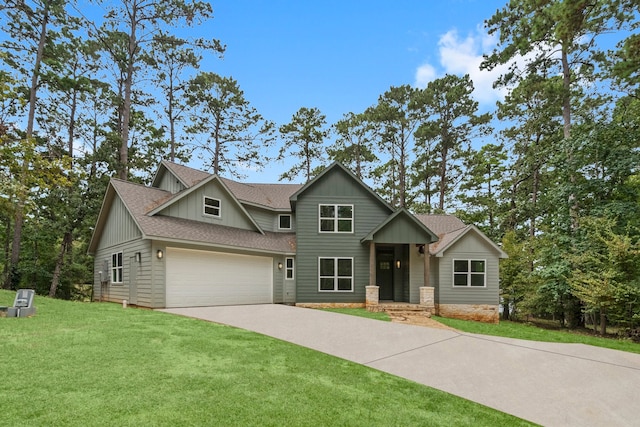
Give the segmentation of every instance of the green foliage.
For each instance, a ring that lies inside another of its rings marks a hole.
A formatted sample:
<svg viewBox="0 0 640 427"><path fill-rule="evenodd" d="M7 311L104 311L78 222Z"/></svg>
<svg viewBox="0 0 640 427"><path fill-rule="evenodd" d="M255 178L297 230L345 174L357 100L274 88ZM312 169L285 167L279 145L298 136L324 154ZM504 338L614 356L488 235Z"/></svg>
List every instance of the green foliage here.
<svg viewBox="0 0 640 427"><path fill-rule="evenodd" d="M637 319L629 318L629 313L638 313L640 309L640 230L630 230L623 235L615 231L616 224L614 220L603 218L582 218L580 230L580 239L575 252L570 259L575 267L569 278L569 283L573 292L582 302L587 313L597 313L608 316L621 325L629 327L638 327Z"/></svg>
<svg viewBox="0 0 640 427"><path fill-rule="evenodd" d="M499 216L501 212L500 185L507 170L506 164L507 156L503 145L487 144L477 151L472 151L467 155L465 163L467 172L459 188L460 192L457 197L463 204L463 209L458 211L457 216L464 221L477 225L489 237L495 241L500 240L500 231L498 225Z"/></svg>
<svg viewBox="0 0 640 427"><path fill-rule="evenodd" d="M203 157L212 169L214 174L226 173L238 177L242 177L241 168L253 167L262 168L268 159L264 154L264 149L272 143L275 130L273 123L266 121L247 101L236 80L208 72L202 72L189 82L187 90L187 104L192 107L191 124L186 130L190 133L204 136L204 142L199 143L198 147L204 155Z"/></svg>
<svg viewBox="0 0 640 427"><path fill-rule="evenodd" d="M409 172L411 147L415 144L415 133L425 117L423 103L419 97L419 90L407 85L392 87L380 96L376 105L366 110L364 114L373 126L375 138L381 150L389 160L383 163L373 170L374 180L381 184L379 189L382 194L387 196L393 206L406 208L409 204Z"/></svg>
<svg viewBox="0 0 640 427"><path fill-rule="evenodd" d="M534 298L538 283L535 277L532 273L534 262L534 240L519 241L519 240L514 230L506 232L502 240L502 248L508 255L507 259L501 260L500 265L500 281L501 297L503 309L503 319L524 319L527 315L532 314L526 304Z"/></svg>
<svg viewBox="0 0 640 427"><path fill-rule="evenodd" d="M290 123L281 126L279 130L284 142L279 152L277 160L283 160L286 158L292 158L299 162L293 165L289 170L280 176L280 180L294 180L298 175L302 174L306 182L313 177L314 164L323 160L323 145L324 141L330 134L330 130L326 128L326 116L321 113L319 109L302 107L293 115Z"/></svg>
<svg viewBox="0 0 640 427"><path fill-rule="evenodd" d="M452 74L429 82L426 88L418 94L416 103L427 113L416 132L416 150L418 157L413 167L420 182L427 183L433 172L437 171L437 189L439 197L437 211L444 212L446 198L459 183L458 178L461 174L462 164L465 160L470 161L471 139L475 136L487 135L489 129L487 125L490 119L490 114L477 115L478 103L472 98L473 84L468 74L461 77ZM428 159L419 155L423 150L430 154ZM431 190L427 184L424 190L428 192Z"/></svg>
<svg viewBox="0 0 640 427"><path fill-rule="evenodd" d="M371 173L370 171L372 166L378 159L374 152L373 141L374 137L373 132L374 127L371 122L367 121L365 113L357 114L349 113L344 115L343 119L332 126L337 138L333 146L327 148L327 153L331 159L340 162L351 169L361 179L365 179L370 177Z"/></svg>

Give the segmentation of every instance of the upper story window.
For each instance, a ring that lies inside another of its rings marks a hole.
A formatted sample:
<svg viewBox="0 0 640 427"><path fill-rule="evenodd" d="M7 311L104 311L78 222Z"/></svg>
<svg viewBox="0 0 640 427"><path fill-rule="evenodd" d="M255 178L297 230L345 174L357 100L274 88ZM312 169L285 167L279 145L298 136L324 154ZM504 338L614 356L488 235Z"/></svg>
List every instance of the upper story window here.
<svg viewBox="0 0 640 427"><path fill-rule="evenodd" d="M454 287L486 287L486 260L454 260L454 281L453 283Z"/></svg>
<svg viewBox="0 0 640 427"><path fill-rule="evenodd" d="M319 207L319 231L327 233L353 233L353 205L337 205L321 204Z"/></svg>
<svg viewBox="0 0 640 427"><path fill-rule="evenodd" d="M292 219L291 215L287 214L280 214L278 220L278 228L282 230L291 230L292 228Z"/></svg>
<svg viewBox="0 0 640 427"><path fill-rule="evenodd" d="M123 283L123 252L120 252L112 254L111 271L111 283Z"/></svg>
<svg viewBox="0 0 640 427"><path fill-rule="evenodd" d="M221 203L219 199L212 198L210 197L204 196L204 204L203 202L204 210L204 214L209 216L220 217L221 215Z"/></svg>

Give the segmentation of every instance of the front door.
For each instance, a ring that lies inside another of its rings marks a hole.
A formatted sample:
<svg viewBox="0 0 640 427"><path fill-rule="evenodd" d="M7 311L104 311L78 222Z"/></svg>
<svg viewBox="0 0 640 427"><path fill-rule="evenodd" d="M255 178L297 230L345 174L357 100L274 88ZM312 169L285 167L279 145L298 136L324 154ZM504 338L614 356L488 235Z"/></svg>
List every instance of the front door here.
<svg viewBox="0 0 640 427"><path fill-rule="evenodd" d="M379 287L379 300L393 300L393 287L394 269L393 271L394 263L394 248L378 248L376 251L376 280Z"/></svg>

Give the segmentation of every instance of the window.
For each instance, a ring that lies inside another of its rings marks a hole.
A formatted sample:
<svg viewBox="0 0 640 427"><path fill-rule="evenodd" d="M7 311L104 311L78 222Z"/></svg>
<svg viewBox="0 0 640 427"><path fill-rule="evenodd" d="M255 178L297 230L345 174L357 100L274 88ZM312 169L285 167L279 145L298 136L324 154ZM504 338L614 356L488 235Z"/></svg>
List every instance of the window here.
<svg viewBox="0 0 640 427"><path fill-rule="evenodd" d="M285 261L285 279L289 280L293 280L294 278L294 259L292 258L286 258Z"/></svg>
<svg viewBox="0 0 640 427"><path fill-rule="evenodd" d="M333 233L353 233L353 205L321 205L319 207L319 212L320 232Z"/></svg>
<svg viewBox="0 0 640 427"><path fill-rule="evenodd" d="M209 216L220 217L221 215L221 204L220 200L204 196L204 214Z"/></svg>
<svg viewBox="0 0 640 427"><path fill-rule="evenodd" d="M485 269L486 262L483 260L454 260L454 287L486 287L486 267Z"/></svg>
<svg viewBox="0 0 640 427"><path fill-rule="evenodd" d="M319 290L322 291L347 292L353 291L353 258L319 258Z"/></svg>
<svg viewBox="0 0 640 427"><path fill-rule="evenodd" d="M292 225L292 220L291 215L279 215L279 221L278 228L280 229L284 229L289 230L292 228L291 223Z"/></svg>
<svg viewBox="0 0 640 427"><path fill-rule="evenodd" d="M112 283L123 283L123 252L119 252L112 254L111 271L112 269L111 280Z"/></svg>

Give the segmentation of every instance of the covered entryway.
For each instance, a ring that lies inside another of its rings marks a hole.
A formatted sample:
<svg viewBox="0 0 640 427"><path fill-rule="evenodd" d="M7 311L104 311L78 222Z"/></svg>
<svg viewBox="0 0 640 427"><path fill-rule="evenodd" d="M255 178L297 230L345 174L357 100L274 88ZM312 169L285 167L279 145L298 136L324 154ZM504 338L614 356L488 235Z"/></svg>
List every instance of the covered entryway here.
<svg viewBox="0 0 640 427"><path fill-rule="evenodd" d="M268 257L174 248L167 248L165 260L166 264L166 308L229 305L260 304L273 303L273 259Z"/></svg>

